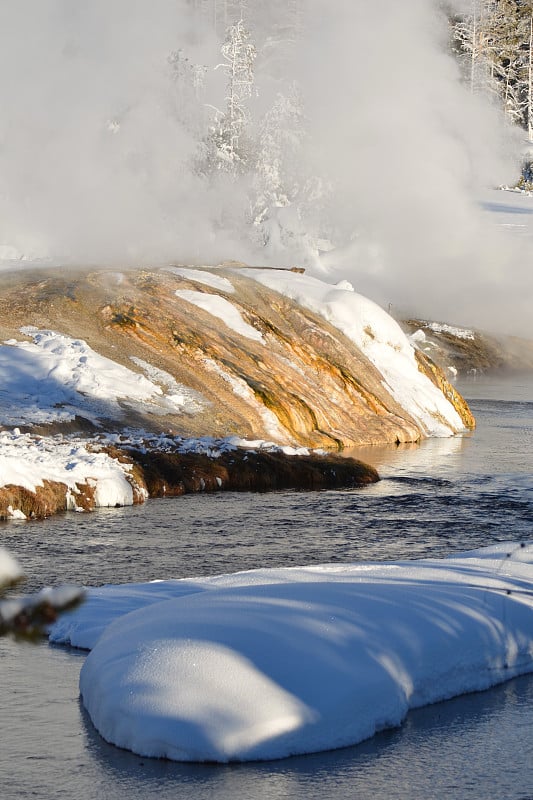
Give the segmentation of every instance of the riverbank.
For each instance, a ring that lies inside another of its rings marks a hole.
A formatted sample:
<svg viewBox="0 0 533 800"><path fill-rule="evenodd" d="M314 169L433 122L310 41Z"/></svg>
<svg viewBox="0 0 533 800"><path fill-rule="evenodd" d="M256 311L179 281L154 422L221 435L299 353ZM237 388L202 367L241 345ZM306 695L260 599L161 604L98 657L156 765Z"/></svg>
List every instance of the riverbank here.
<svg viewBox="0 0 533 800"><path fill-rule="evenodd" d="M355 458L307 452L287 453L280 448L246 449L226 444L224 448L214 445L205 452L184 452L144 449L121 449L114 446L104 446L100 453L122 467L113 478L107 476L106 497L95 479L68 485L64 483L45 479L41 485L30 489L12 484L0 488L0 519L38 519L66 510L89 511L102 506L120 506L141 503L150 498L175 497L192 493L208 493L226 491L246 491L261 492L285 490L311 491L316 490L358 488L380 480L377 471L372 467ZM131 496L124 497L123 483L131 490ZM71 447L71 460L75 449Z"/></svg>

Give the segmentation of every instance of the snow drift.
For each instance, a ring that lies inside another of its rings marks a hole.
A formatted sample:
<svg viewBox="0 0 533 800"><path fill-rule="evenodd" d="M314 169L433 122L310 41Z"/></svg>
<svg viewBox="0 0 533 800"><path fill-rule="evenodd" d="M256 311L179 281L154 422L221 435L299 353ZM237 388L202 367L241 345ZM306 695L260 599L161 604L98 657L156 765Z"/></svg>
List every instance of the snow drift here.
<svg viewBox="0 0 533 800"><path fill-rule="evenodd" d="M86 606L52 630L52 640L94 647L81 671L80 685L83 702L104 739L142 755L182 760L219 761L270 759L352 745L382 729L399 725L409 709L487 687L533 670L533 547L532 543L499 545L441 560L264 570L219 577L92 590Z"/></svg>

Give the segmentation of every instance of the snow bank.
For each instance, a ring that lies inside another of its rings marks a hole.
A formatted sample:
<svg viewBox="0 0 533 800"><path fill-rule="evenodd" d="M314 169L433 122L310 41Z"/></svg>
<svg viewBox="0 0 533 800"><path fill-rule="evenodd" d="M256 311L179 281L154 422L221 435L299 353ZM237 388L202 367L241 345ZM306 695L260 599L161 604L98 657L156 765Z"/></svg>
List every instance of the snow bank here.
<svg viewBox="0 0 533 800"><path fill-rule="evenodd" d="M67 504L70 509L77 509L76 496L79 484L89 484L94 491L94 502L97 507L107 507L131 505L134 501L132 485L128 479L132 469L132 464L122 463L102 452L107 447L114 446L126 451L129 447L144 452L191 453L202 454L215 459L226 453L242 449L253 452L265 451L297 456L306 456L312 453L323 455L324 451L301 447L281 446L267 440L247 440L235 436L222 439L213 437L185 438L164 433L154 434L141 430L130 430L81 438L75 435L43 437L21 432L17 427L9 431L0 431L0 488L10 485L22 487L33 492L46 480L64 484L68 487ZM26 519L24 512L10 505L7 509L7 519ZM137 493L147 498L148 493L137 485Z"/></svg>
<svg viewBox="0 0 533 800"><path fill-rule="evenodd" d="M287 271L247 269L239 269L239 274L243 274L286 296L324 318L341 331L358 346L384 377L383 383L398 403L416 420L426 435L447 436L465 429L458 413L444 395L418 368L414 348L395 320L375 303L356 293L349 282L343 281L336 285L331 285L313 277Z"/></svg>
<svg viewBox="0 0 533 800"><path fill-rule="evenodd" d="M0 487L8 485L21 486L33 492L46 480L66 484L70 491L67 498L72 509L76 508L77 484L89 483L95 489L95 502L97 506L118 506L131 505L133 501L133 489L126 476L131 471L131 465L120 463L106 454L88 451L81 441L74 438L66 439L59 437L44 438L21 433L17 428L10 432L0 432ZM11 517L22 516L12 509Z"/></svg>
<svg viewBox="0 0 533 800"><path fill-rule="evenodd" d="M24 328L22 332L32 337L34 341L20 341L12 339L0 346L0 380L2 387L0 398L0 425L40 424L72 420L76 414L97 422L99 417L107 417L121 414L121 404L135 407L139 404L150 404L162 412L197 411L201 404L199 396L191 390L180 386L167 374L139 360L138 366L150 374L148 378L96 353L82 339L73 339L53 331ZM167 396L159 383L171 390Z"/></svg>
<svg viewBox="0 0 533 800"><path fill-rule="evenodd" d="M383 728L399 725L409 709L487 687L533 669L533 545L505 544L441 560L251 571L227 576L92 590L84 607L52 630L52 640L94 646L81 671L80 684L83 701L97 729L106 740L145 756L217 761L270 759L340 747L359 742Z"/></svg>

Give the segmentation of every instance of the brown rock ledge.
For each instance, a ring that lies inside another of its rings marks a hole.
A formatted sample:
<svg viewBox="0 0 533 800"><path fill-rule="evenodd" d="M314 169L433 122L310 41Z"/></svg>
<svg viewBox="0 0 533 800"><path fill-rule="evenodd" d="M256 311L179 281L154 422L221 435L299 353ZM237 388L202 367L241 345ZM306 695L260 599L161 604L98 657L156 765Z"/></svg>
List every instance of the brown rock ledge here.
<svg viewBox="0 0 533 800"><path fill-rule="evenodd" d="M355 459L331 455L287 455L282 452L254 451L232 451L213 458L198 454L149 453L131 452L131 456L143 475L150 497L176 496L188 493L207 491L251 491L262 492L291 489L308 491L341 488L355 488L379 481L379 475L374 468Z"/></svg>
<svg viewBox="0 0 533 800"><path fill-rule="evenodd" d="M147 452L108 448L107 453L123 462L134 465L129 477L133 490L134 504L143 502L145 489L151 497L174 497L196 492L302 490L348 489L361 487L379 481L379 476L374 468L356 459L332 455L287 455L279 451L231 451L212 458L204 454ZM44 518L67 509L68 486L44 480L44 485L32 492L22 487L11 485L0 488L0 521L11 518L10 509L22 511L28 519ZM86 512L95 509L94 488L87 484L77 484L76 504Z"/></svg>

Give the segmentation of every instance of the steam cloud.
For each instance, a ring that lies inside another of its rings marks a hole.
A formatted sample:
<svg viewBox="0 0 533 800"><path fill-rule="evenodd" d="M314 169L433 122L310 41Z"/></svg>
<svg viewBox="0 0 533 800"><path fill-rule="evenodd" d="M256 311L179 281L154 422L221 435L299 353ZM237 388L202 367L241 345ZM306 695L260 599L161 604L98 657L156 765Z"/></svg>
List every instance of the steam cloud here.
<svg viewBox="0 0 533 800"><path fill-rule="evenodd" d="M460 82L457 64L446 52L446 23L435 0L375 0L371 4L363 0L306 0L303 39L292 47L290 69L302 88L310 135L301 157L306 169L331 185L332 192L322 212L343 245L313 264L315 271L351 280L356 289L401 311L533 336L530 314L532 280L526 252L532 241L506 236L480 204L485 188L517 178L517 136L504 128L496 109L469 94ZM86 264L135 266L170 262L214 263L231 258L257 263L293 264L302 250L261 251L244 224L248 202L246 181L210 184L190 169L198 144L176 114L176 88L169 71L168 55L181 47L193 62L208 65L206 103L223 103L222 78L211 69L218 62L220 42L209 26L202 26L187 0L91 0L19 0L0 4L0 246L31 258L48 258L65 265ZM267 107L281 86L279 76L258 61L258 70L263 70L258 107ZM265 40L271 9L258 8L255 18L257 39Z"/></svg>

